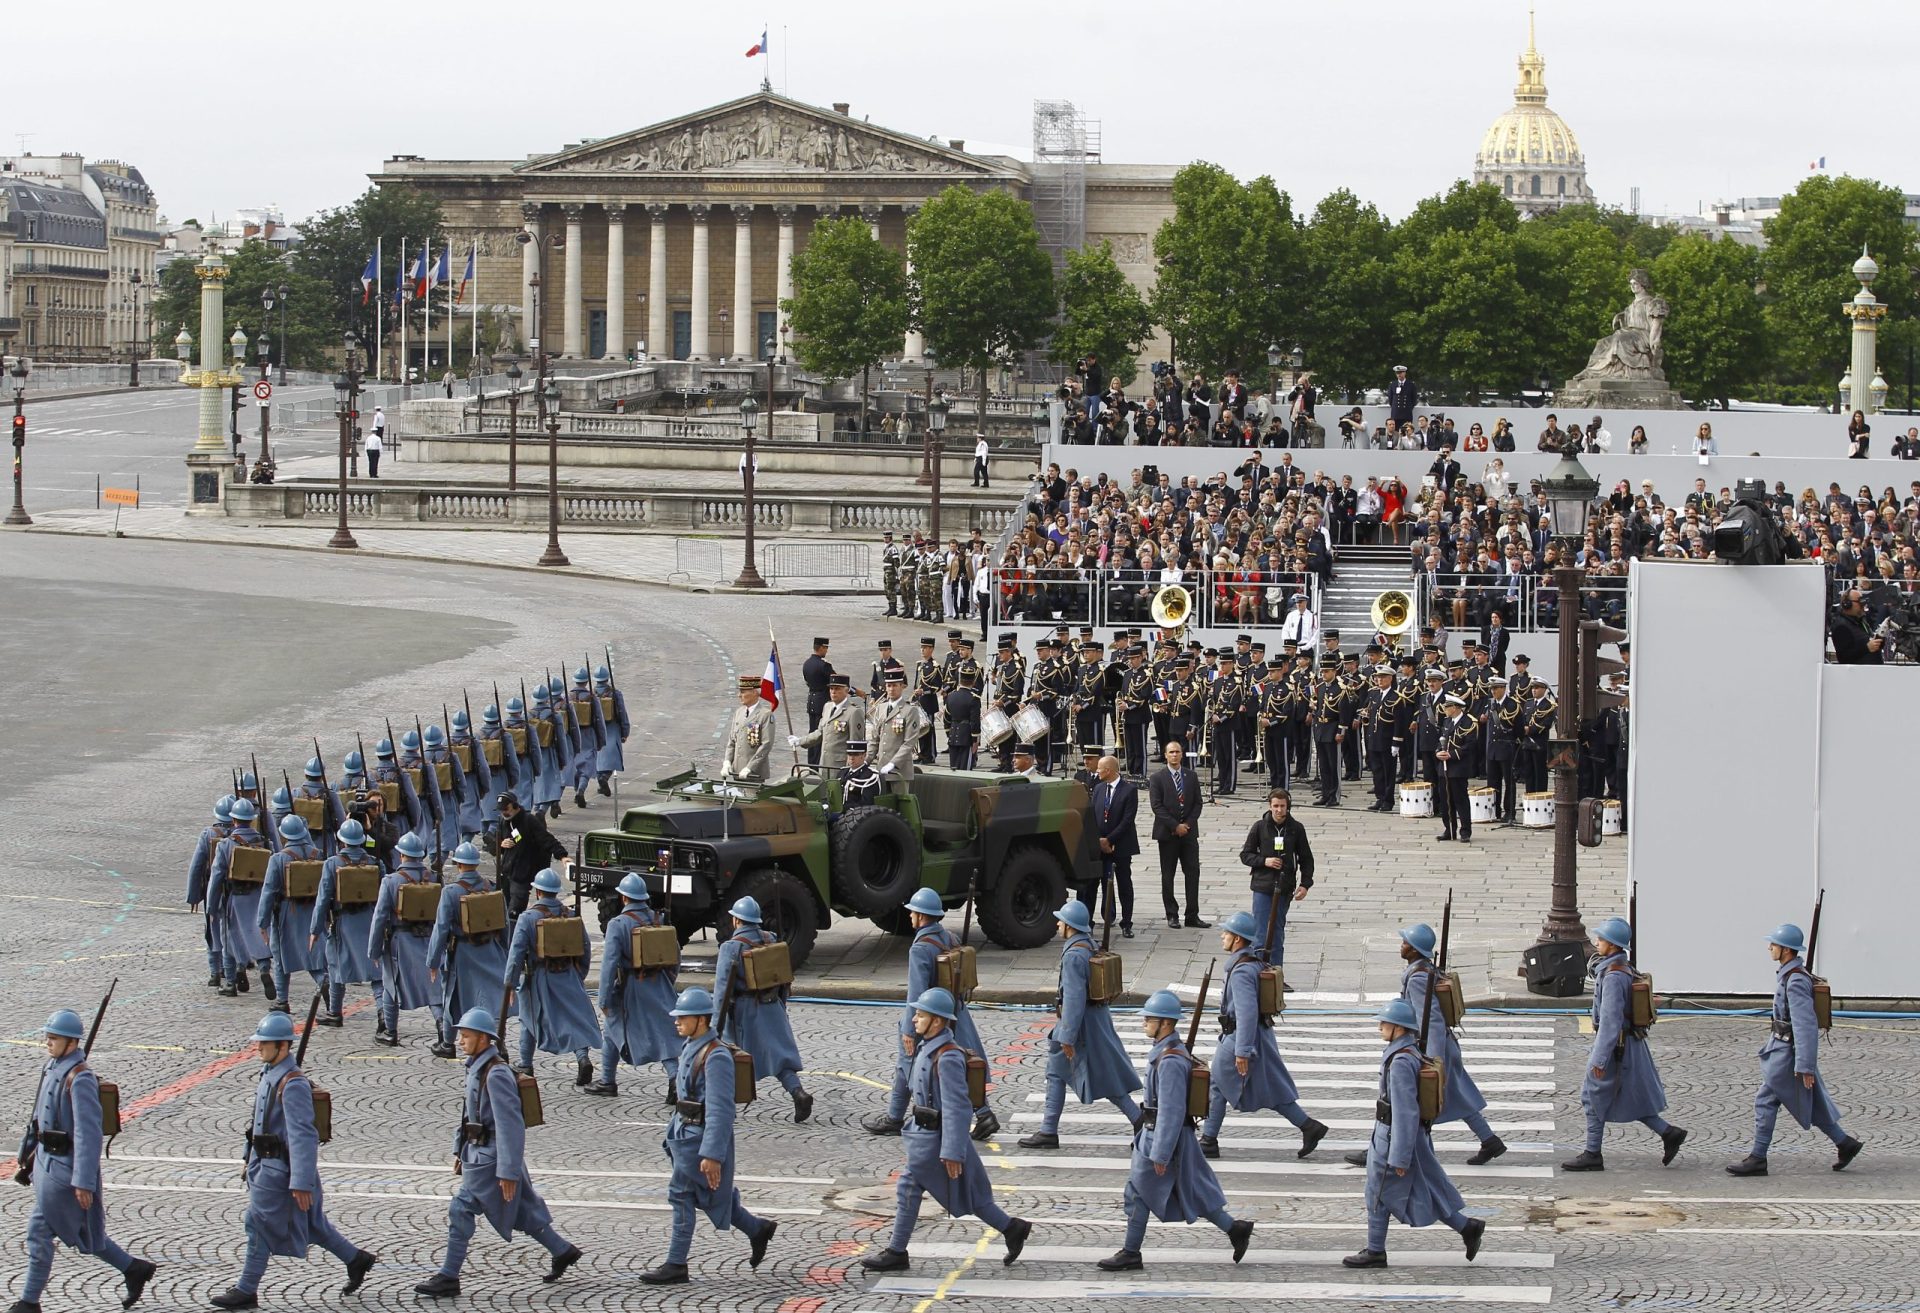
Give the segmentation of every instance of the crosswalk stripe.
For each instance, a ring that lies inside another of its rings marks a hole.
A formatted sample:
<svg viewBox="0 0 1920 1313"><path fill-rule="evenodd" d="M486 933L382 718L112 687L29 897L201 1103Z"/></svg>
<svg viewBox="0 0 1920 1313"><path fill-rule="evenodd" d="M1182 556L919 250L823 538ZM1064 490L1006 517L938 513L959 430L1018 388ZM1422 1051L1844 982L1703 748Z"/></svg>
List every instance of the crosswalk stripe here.
<svg viewBox="0 0 1920 1313"><path fill-rule="evenodd" d="M1503 1069L1494 1065L1504 1063L1506 1071L1522 1071L1533 1074L1553 1072L1554 1066L1552 1055L1524 1052L1478 1050L1468 1048L1463 1050L1463 1056L1474 1060L1475 1068L1492 1071ZM1293 1067L1299 1060L1357 1058L1364 1056L1362 1052L1302 1046L1282 1043L1279 1050ZM1123 1039L1122 1044L1130 1054L1144 1055L1151 1053L1152 1044ZM1195 1044L1192 1051L1196 1056L1210 1059L1218 1049L1218 1045L1209 1041ZM1378 1060L1336 1068L1342 1070L1378 1070Z"/></svg>
<svg viewBox="0 0 1920 1313"><path fill-rule="evenodd" d="M1253 1161L1222 1158L1213 1163L1216 1172L1267 1175L1299 1175L1347 1178L1357 1180L1365 1176L1365 1169L1341 1162L1285 1161ZM1070 1170L1124 1172L1131 1171L1130 1159L1122 1157L1088 1157L1050 1154L1038 1155L1004 1154L989 1160L990 1165L1005 1168L1042 1167L1057 1171ZM1553 1176L1552 1166L1521 1166L1496 1163L1482 1166L1452 1165L1447 1168L1449 1176L1472 1176L1513 1179L1548 1178Z"/></svg>
<svg viewBox="0 0 1920 1313"><path fill-rule="evenodd" d="M1482 1080L1476 1075L1475 1083L1483 1094L1494 1093L1541 1092L1552 1094L1556 1088L1552 1080ZM1310 1079L1295 1081L1296 1087L1302 1090L1345 1089L1377 1090L1378 1080L1338 1080ZM1292 1071L1303 1070L1295 1066ZM1498 1105L1489 1102L1490 1108Z"/></svg>
<svg viewBox="0 0 1920 1313"><path fill-rule="evenodd" d="M1291 1137L1266 1137L1221 1135L1219 1142L1224 1151L1243 1152L1266 1150L1283 1151L1289 1155L1295 1152L1298 1143ZM1060 1138L1062 1145L1129 1146L1132 1141L1131 1135L1063 1134ZM1432 1142L1436 1151L1470 1152L1479 1150L1479 1141L1469 1134L1465 1138L1436 1136ZM1338 1139L1329 1137L1318 1145L1319 1153L1367 1149L1371 1138ZM1550 1153L1554 1147L1549 1143L1526 1141L1505 1141L1509 1153ZM1360 1127L1367 1123L1353 1123Z"/></svg>
<svg viewBox="0 0 1920 1313"><path fill-rule="evenodd" d="M874 1283L870 1293L925 1298L938 1292L944 1301L967 1299L1010 1299L1048 1301L1093 1299L1158 1300L1278 1300L1323 1302L1387 1302L1545 1304L1551 1300L1551 1286L1475 1285L1399 1285L1370 1282L1250 1282L1147 1279L1145 1274L1119 1274L1108 1280L957 1279L887 1278Z"/></svg>
<svg viewBox="0 0 1920 1313"><path fill-rule="evenodd" d="M672 1204L666 1201L602 1200L578 1200L543 1196L545 1203L554 1210L571 1208L618 1211L671 1212ZM183 1185L175 1184L144 1184L113 1181L108 1184L116 1193L247 1194L246 1186ZM445 1202L451 1192L419 1193L392 1191L358 1191L329 1187L325 1194L332 1199L349 1199ZM823 1209L771 1206L755 1202L752 1207L759 1213L775 1215L812 1217L821 1215Z"/></svg>
<svg viewBox="0 0 1920 1313"><path fill-rule="evenodd" d="M1351 1250L1263 1249L1250 1247L1240 1266L1243 1270L1269 1264L1323 1265L1336 1264ZM1223 1244L1216 1248L1148 1246L1141 1251L1147 1264L1172 1263L1203 1265L1232 1265L1231 1250ZM1030 1243L1022 1250L1021 1263L1093 1263L1113 1252L1102 1248L1064 1245L1037 1245ZM1514 1252L1496 1253L1482 1250L1471 1266L1475 1268L1546 1270L1555 1266L1552 1253ZM1391 1260L1396 1267L1470 1267L1462 1250L1419 1250L1395 1251ZM974 1255L975 1243L915 1244L911 1251L914 1256L938 1259L962 1259ZM1217 1234L1206 1224L1174 1224L1190 1230L1198 1240Z"/></svg>
<svg viewBox="0 0 1920 1313"><path fill-rule="evenodd" d="M1120 1113L1102 1108L1065 1110L1062 1114L1062 1121L1115 1125L1126 1124ZM1551 1132L1557 1130L1554 1121L1511 1121L1489 1120L1496 1133ZM1334 1130L1367 1130L1375 1123L1372 1117L1357 1119L1323 1118L1322 1123ZM1333 1107L1363 1107L1371 1109L1374 1105L1373 1100L1315 1101L1314 1110L1318 1111ZM1013 1124L1037 1124L1043 1120L1044 1113L1016 1112L1009 1115ZM1262 1119L1255 1124L1269 1127L1283 1134L1293 1128L1275 1116ZM1260 1115L1229 1111L1229 1115L1237 1121L1243 1121Z"/></svg>

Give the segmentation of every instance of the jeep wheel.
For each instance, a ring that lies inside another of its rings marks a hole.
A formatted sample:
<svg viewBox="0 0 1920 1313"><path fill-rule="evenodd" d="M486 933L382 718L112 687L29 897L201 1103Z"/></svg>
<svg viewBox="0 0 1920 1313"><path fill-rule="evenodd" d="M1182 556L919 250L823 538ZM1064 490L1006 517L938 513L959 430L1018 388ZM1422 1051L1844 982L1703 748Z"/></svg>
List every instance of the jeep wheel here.
<svg viewBox="0 0 1920 1313"><path fill-rule="evenodd" d="M912 934L914 929L908 912L902 908L897 908L888 913L870 918L873 924L883 932L891 935L904 936Z"/></svg>
<svg viewBox="0 0 1920 1313"><path fill-rule="evenodd" d="M863 916L878 917L897 910L918 888L922 852L910 826L899 814L887 808L861 807L842 815L833 824L830 845L832 885L836 898Z"/></svg>
<svg viewBox="0 0 1920 1313"><path fill-rule="evenodd" d="M597 898L599 926L603 932L612 919L620 914L624 907L624 899L615 894Z"/></svg>
<svg viewBox="0 0 1920 1313"><path fill-rule="evenodd" d="M814 947L819 927L818 909L812 895L796 878L778 867L761 867L745 873L733 883L728 892L732 900L752 896L762 909L763 927L775 933L789 945L790 963L797 973Z"/></svg>
<svg viewBox="0 0 1920 1313"><path fill-rule="evenodd" d="M986 891L976 907L982 928L993 942L1005 948L1024 949L1041 946L1057 933L1054 913L1066 899L1066 876L1057 857L1042 845L1029 841L1012 847L991 890Z"/></svg>

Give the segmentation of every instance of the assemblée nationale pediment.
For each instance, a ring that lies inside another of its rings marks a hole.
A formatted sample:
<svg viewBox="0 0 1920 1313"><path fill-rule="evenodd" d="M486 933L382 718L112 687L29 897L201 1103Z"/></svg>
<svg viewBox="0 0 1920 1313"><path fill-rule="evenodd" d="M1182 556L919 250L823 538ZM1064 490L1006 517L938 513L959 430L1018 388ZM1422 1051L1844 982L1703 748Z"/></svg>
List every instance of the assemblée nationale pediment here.
<svg viewBox="0 0 1920 1313"><path fill-rule="evenodd" d="M521 166L515 171L525 175L741 174L798 173L998 178L1011 172L981 158L764 92L744 99L614 137L578 145Z"/></svg>

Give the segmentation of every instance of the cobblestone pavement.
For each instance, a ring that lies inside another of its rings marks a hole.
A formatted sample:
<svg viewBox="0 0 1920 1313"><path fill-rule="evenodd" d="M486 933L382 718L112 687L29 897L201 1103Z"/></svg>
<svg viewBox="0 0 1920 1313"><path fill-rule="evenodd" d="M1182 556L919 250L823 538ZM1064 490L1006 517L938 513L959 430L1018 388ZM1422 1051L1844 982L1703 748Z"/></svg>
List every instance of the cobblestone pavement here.
<svg viewBox="0 0 1920 1313"><path fill-rule="evenodd" d="M1362 1240L1361 1176L1338 1157L1365 1134L1379 1047L1363 1001L1394 986L1391 930L1457 891L1456 954L1493 988L1531 934L1546 896L1545 835L1499 831L1471 850L1435 852L1417 822L1305 808L1322 878L1289 929L1295 993L1281 1035L1305 1102L1334 1132L1312 1160L1296 1160L1294 1131L1268 1114L1228 1120L1219 1167L1232 1206L1259 1223L1249 1261L1235 1268L1211 1228L1154 1227L1144 1279L1096 1273L1089 1263L1117 1243L1125 1129L1109 1108L1071 1108L1054 1154L1014 1145L1038 1118L1046 1014L1020 1005L982 1008L1004 1132L984 1155L1011 1208L1038 1223L1026 1259L1010 1270L978 1223L925 1215L911 1273L879 1281L855 1266L886 1219L900 1146L857 1129L885 1101L895 1012L867 1002L799 1002L793 1012L820 1109L799 1128L772 1082L743 1118L742 1185L751 1206L782 1222L767 1265L750 1273L740 1237L698 1231L694 1286L661 1293L632 1280L663 1252L666 1224L657 1076L626 1072L619 1100L579 1096L566 1063L542 1062L549 1123L529 1137L536 1178L587 1259L560 1287L541 1286L535 1246L477 1242L462 1307L726 1308L788 1313L913 1313L939 1303L1001 1308L1248 1298L1305 1306L1345 1302L1549 1303L1576 1307L1887 1308L1915 1302L1910 1239L1920 1228L1911 1075L1920 1056L1920 1023L1843 1018L1827 1045L1825 1068L1865 1156L1840 1176L1818 1137L1789 1127L1775 1144L1769 1181L1734 1181L1719 1170L1745 1149L1761 1024L1748 1017L1668 1016L1653 1034L1676 1120L1694 1134L1675 1167L1663 1169L1645 1131L1615 1130L1605 1175L1564 1178L1553 1165L1579 1145L1578 1085L1587 1042L1579 1015L1475 1011L1464 1030L1465 1055L1513 1152L1475 1170L1464 1130L1441 1128L1440 1155L1491 1230L1480 1262L1465 1267L1450 1234L1393 1232L1393 1268L1355 1275L1337 1265ZM241 1048L265 1001L221 999L205 986L198 927L179 899L190 840L238 754L252 749L269 775L302 759L315 732L333 761L385 714L429 713L464 685L474 696L610 640L638 722L628 786L714 752L730 675L763 662L769 620L790 655L816 630L836 635L842 663L864 673L875 636L907 646L922 627L873 620L871 602L719 597L366 558L314 567L301 557L203 544L112 542L46 536L5 539L9 567L0 578L0 793L9 821L0 834L0 968L0 1134L17 1135L39 1061L35 1028L54 1006L88 1006L111 975L122 982L95 1064L122 1086L129 1124L104 1172L114 1234L164 1263L150 1306L194 1308L233 1275L242 1249L238 1156L255 1066ZM308 1067L335 1094L337 1137L323 1152L329 1211L348 1234L383 1255L360 1306L418 1308L410 1288L440 1256L459 1070L428 1055L425 1016L403 1016L401 1049L375 1048L366 1009L316 1039ZM899 945L860 922L829 929L802 992L838 982L893 996L900 982ZM1147 897L1138 940L1120 942L1135 984L1197 986L1213 935L1155 930ZM339 1268L277 1259L262 1290L267 1308L338 1306ZM118 1284L105 1267L62 1253L46 1308L105 1308ZM1225 855L1252 802L1208 813L1206 913L1218 915L1236 889ZM1053 954L987 951L992 981L1050 988ZM17 1284L28 1193L0 1193L5 1279ZM611 815L599 804L561 819L563 835Z"/></svg>

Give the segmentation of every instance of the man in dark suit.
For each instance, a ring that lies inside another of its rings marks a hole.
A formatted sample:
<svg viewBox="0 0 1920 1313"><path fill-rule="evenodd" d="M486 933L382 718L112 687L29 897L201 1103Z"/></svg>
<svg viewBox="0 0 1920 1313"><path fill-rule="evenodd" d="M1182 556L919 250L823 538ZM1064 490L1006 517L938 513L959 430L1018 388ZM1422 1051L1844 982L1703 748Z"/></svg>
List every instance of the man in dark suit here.
<svg viewBox="0 0 1920 1313"><path fill-rule="evenodd" d="M1394 381L1387 390L1390 419L1396 431L1401 425L1413 422L1415 408L1418 403L1418 391L1409 379L1406 366L1397 364L1394 368Z"/></svg>
<svg viewBox="0 0 1920 1313"><path fill-rule="evenodd" d="M802 673L807 689L807 713L809 734L817 729L829 696L829 689L833 668L827 658L829 639L821 637L814 637L812 654L804 661ZM819 765L820 746L816 743L807 749L808 764Z"/></svg>
<svg viewBox="0 0 1920 1313"><path fill-rule="evenodd" d="M1451 498L1455 480L1461 476L1461 464L1453 458L1453 448L1449 445L1443 445L1435 461L1430 465L1428 473L1436 479L1436 486L1445 495Z"/></svg>
<svg viewBox="0 0 1920 1313"><path fill-rule="evenodd" d="M1207 928L1209 924L1199 916L1199 819L1205 800L1198 776L1185 761L1184 744L1171 741L1166 748L1166 767L1149 778L1149 800L1153 819L1152 836L1159 848L1163 903L1169 928L1180 928L1182 923L1174 888L1174 870L1178 865L1184 874L1187 910L1184 924L1190 928Z"/></svg>
<svg viewBox="0 0 1920 1313"><path fill-rule="evenodd" d="M945 695L945 717L949 765L953 770L973 769L981 726L982 706L974 686L975 676L972 670L962 668L957 672L958 686Z"/></svg>
<svg viewBox="0 0 1920 1313"><path fill-rule="evenodd" d="M1103 877L1110 877L1118 898L1118 917L1123 937L1133 938L1132 918L1134 894L1131 876L1131 859L1140 852L1136 828L1138 797L1137 787L1122 776L1118 759L1109 755L1099 758L1096 780L1090 792L1090 819L1103 866ZM1103 892L1101 918L1110 922L1114 917L1113 894Z"/></svg>

